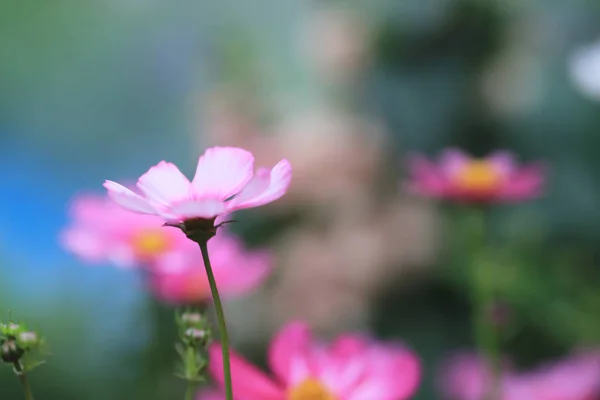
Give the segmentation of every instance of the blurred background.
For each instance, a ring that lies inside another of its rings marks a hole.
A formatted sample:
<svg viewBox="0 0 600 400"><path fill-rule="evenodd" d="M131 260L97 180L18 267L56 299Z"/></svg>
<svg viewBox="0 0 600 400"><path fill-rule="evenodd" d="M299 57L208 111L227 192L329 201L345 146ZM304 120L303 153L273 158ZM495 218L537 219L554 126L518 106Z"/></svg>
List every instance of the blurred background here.
<svg viewBox="0 0 600 400"><path fill-rule="evenodd" d="M40 328L48 341L49 363L31 374L33 388L40 398L68 400L166 399L181 395L183 383L173 377L175 331L172 307L158 303L145 291L137 272L83 265L59 246L58 234L68 221L68 203L74 195L88 190L102 194L102 180L131 181L162 159L170 160L191 176L199 154L210 145L237 145L255 152L258 164L270 166L285 156L294 165L294 180L287 197L260 210L240 214L232 228L252 246L271 248L278 258L275 274L251 297L226 303L235 347L262 366L269 337L285 322L295 317L308 320L324 338L348 329L371 331L379 337L403 340L423 357L425 377L416 399L436 399L435 369L452 350L471 347L470 306L460 242L466 228L458 211L411 197L402 191L406 155L416 151L433 156L446 146L458 146L478 156L501 147L515 152L524 161L541 160L548 165L548 184L545 198L522 205L497 208L491 216L492 239L506 254L506 280L501 283L510 329L505 348L519 366L528 367L600 340L600 247L600 134L600 90L585 83L600 75L600 61L578 75L573 72L573 54L600 38L600 3L590 0L551 2L544 0L360 0L349 1L261 0L246 2L227 0L188 1L120 0L28 2L5 0L0 8L0 296L0 314L10 309L13 317ZM17 399L21 390L8 365L0 369L0 399Z"/></svg>

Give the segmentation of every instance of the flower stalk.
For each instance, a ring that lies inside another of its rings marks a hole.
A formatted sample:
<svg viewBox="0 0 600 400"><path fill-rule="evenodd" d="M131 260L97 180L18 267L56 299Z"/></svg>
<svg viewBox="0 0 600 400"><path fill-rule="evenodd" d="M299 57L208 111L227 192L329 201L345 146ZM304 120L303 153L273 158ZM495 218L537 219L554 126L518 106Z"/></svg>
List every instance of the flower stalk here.
<svg viewBox="0 0 600 400"><path fill-rule="evenodd" d="M219 330L223 361L224 384L226 400L233 400L233 395L231 373L231 368L229 348L229 342L226 324L222 304L210 262L207 244L207 240L198 242L200 247L210 287L215 307L215 308Z"/></svg>
<svg viewBox="0 0 600 400"><path fill-rule="evenodd" d="M186 390L184 400L193 400L196 392L197 386L197 384L196 383L192 381L188 381L187 389Z"/></svg>
<svg viewBox="0 0 600 400"><path fill-rule="evenodd" d="M200 248L212 296L214 303L222 349L224 381L226 400L233 400L233 396L229 347L229 342L225 318L222 304L210 260L208 249L208 241L215 236L220 225L215 225L216 218L195 218L188 219L180 223L165 223L164 226L176 227L182 230L189 239L197 243Z"/></svg>
<svg viewBox="0 0 600 400"><path fill-rule="evenodd" d="M13 364L15 373L18 376L21 383L23 387L25 394L25 399L28 400L34 400L32 392L28 381L27 376L20 362L16 360Z"/></svg>
<svg viewBox="0 0 600 400"><path fill-rule="evenodd" d="M475 341L479 352L484 355L485 359L489 366L490 380L486 395L484 400L499 400L501 396L501 362L500 345L497 328L491 320L490 312L496 302L496 295L493 283L494 264L490 259L487 251L486 236L485 209L478 209L475 216L476 224L475 240L473 251L475 255L474 260L470 266L471 283L474 305L473 325Z"/></svg>

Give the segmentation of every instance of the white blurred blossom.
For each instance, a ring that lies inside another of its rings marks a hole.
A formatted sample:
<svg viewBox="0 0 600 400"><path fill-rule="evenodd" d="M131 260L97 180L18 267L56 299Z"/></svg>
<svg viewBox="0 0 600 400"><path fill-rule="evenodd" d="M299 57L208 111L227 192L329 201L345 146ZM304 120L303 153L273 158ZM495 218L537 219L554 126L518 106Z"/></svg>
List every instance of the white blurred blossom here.
<svg viewBox="0 0 600 400"><path fill-rule="evenodd" d="M348 79L358 73L369 63L369 35L366 21L350 9L338 6L318 7L308 20L304 30L300 36L300 44L319 75L328 80Z"/></svg>
<svg viewBox="0 0 600 400"><path fill-rule="evenodd" d="M600 40L595 42L581 47L573 52L569 60L569 72L572 80L576 87L585 95L595 100L600 100Z"/></svg>

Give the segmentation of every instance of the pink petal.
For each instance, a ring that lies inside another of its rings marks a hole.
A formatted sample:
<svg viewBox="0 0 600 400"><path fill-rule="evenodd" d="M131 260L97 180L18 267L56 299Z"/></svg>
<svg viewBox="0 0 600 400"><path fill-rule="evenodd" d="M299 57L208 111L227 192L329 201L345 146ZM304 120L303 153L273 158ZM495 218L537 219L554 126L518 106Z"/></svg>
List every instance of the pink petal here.
<svg viewBox="0 0 600 400"><path fill-rule="evenodd" d="M163 301L174 304L198 304L210 299L211 295L209 284L203 267L199 266L192 270L165 272L163 268L158 268L150 277L148 284L151 291L157 298Z"/></svg>
<svg viewBox="0 0 600 400"><path fill-rule="evenodd" d="M489 378L489 372L486 365L479 356L468 354L463 354L451 358L442 369L441 375L440 386L441 391L449 398L455 398L459 400L480 400L486 391L486 384Z"/></svg>
<svg viewBox="0 0 600 400"><path fill-rule="evenodd" d="M223 295L229 297L246 293L256 288L268 277L271 272L271 258L269 253L265 252L255 254L249 253L242 255L245 259L239 260L234 264L228 264L214 271L216 280L220 291Z"/></svg>
<svg viewBox="0 0 600 400"><path fill-rule="evenodd" d="M210 240L208 244L212 267L219 290L223 296L227 298L247 292L253 289L266 279L271 271L272 260L269 252L263 251L252 251L245 248L242 241L228 233L224 230L220 229L215 237ZM204 266L201 258L198 254L198 246L185 238L185 245L179 245L178 251L171 252L156 259L153 266L154 275L150 281L151 288L158 297L167 301L177 303L192 303L210 298L210 292ZM181 233L178 237L184 237Z"/></svg>
<svg viewBox="0 0 600 400"><path fill-rule="evenodd" d="M155 215L158 214L152 204L151 204L140 196L123 186L113 181L106 180L103 186L108 190L108 196L116 203L127 210L135 212Z"/></svg>
<svg viewBox="0 0 600 400"><path fill-rule="evenodd" d="M347 334L339 336L333 343L331 349L332 356L336 357L336 358L345 360L360 354L366 350L371 343L371 341L365 335L352 333L354 334Z"/></svg>
<svg viewBox="0 0 600 400"><path fill-rule="evenodd" d="M545 177L544 168L542 165L532 165L514 173L512 177L507 181L501 195L501 199L515 201L524 200L540 196L542 191Z"/></svg>
<svg viewBox="0 0 600 400"><path fill-rule="evenodd" d="M107 259L116 266L126 268L134 267L140 265L141 261L136 255L133 250L131 246L122 244L116 244L106 252Z"/></svg>
<svg viewBox="0 0 600 400"><path fill-rule="evenodd" d="M288 386L292 386L304 379L310 374L309 355L312 337L308 325L302 322L292 322L285 326L274 338L271 343L268 353L268 362L271 369L278 378Z"/></svg>
<svg viewBox="0 0 600 400"><path fill-rule="evenodd" d="M407 190L414 194L438 197L443 195L446 190L446 181L442 172L439 168L424 157L419 155L413 155L408 158L408 163L409 173L411 178L407 185Z"/></svg>
<svg viewBox="0 0 600 400"><path fill-rule="evenodd" d="M230 350L231 367L233 390L237 398L247 400L285 400L285 394L283 389L279 387L265 374L252 365L246 360L235 352ZM223 362L221 346L218 344L214 344L209 347L209 370L213 378L222 386L224 382L223 371Z"/></svg>
<svg viewBox="0 0 600 400"><path fill-rule="evenodd" d="M471 157L462 151L454 148L451 148L444 151L441 156L439 165L444 175L447 177L455 176L458 173L464 168L466 164L470 162Z"/></svg>
<svg viewBox="0 0 600 400"><path fill-rule="evenodd" d="M246 184L252 179L254 167L254 156L249 152L240 148L228 147L214 147L206 150L204 154L199 158L197 169L192 184L194 194L197 198L208 197L216 198L220 200L225 200L241 191Z"/></svg>
<svg viewBox="0 0 600 400"><path fill-rule="evenodd" d="M244 202L261 194L268 189L271 181L271 172L268 168L260 167L255 173L253 177L242 190L242 191L233 198L229 203L232 204L237 204L241 202Z"/></svg>
<svg viewBox="0 0 600 400"><path fill-rule="evenodd" d="M225 206L223 202L215 199L206 198L204 199L186 201L176 204L169 208L163 216L168 219L181 220L189 218L212 218L225 212Z"/></svg>
<svg viewBox="0 0 600 400"><path fill-rule="evenodd" d="M319 377L340 396L345 397L353 393L366 373L368 368L369 360L365 357L368 353L371 342L366 336L357 334L347 334L341 336L331 345L328 356L328 362L319 363Z"/></svg>
<svg viewBox="0 0 600 400"><path fill-rule="evenodd" d="M163 161L152 167L138 179L137 185L146 198L156 203L164 205L168 205L181 200L189 198L190 188L190 182L180 171L174 164Z"/></svg>
<svg viewBox="0 0 600 400"><path fill-rule="evenodd" d="M224 391L220 390L212 389L204 389L206 390L201 390L196 398L196 400L226 400L225 394Z"/></svg>
<svg viewBox="0 0 600 400"><path fill-rule="evenodd" d="M87 230L79 228L70 228L61 233L60 238L61 244L68 250L87 262L97 263L103 261L104 259L106 249L104 240L99 235Z"/></svg>
<svg viewBox="0 0 600 400"><path fill-rule="evenodd" d="M395 394L390 398L397 399L406 399L412 397L418 387L421 377L421 363L419 357L414 353L408 349L397 347L390 347L385 350L389 358L388 362L389 368L389 374L390 392Z"/></svg>
<svg viewBox="0 0 600 400"><path fill-rule="evenodd" d="M417 390L420 379L420 362L417 356L412 352L400 346L377 346L371 350L369 366L370 364L370 368L360 385L348 396L348 400L367 400L376 398L382 400L403 400L412 397Z"/></svg>
<svg viewBox="0 0 600 400"><path fill-rule="evenodd" d="M517 167L514 155L510 152L506 151L497 151L488 157L487 159L502 176L507 178L511 176Z"/></svg>
<svg viewBox="0 0 600 400"><path fill-rule="evenodd" d="M551 400L584 400L596 398L600 392L600 359L597 353L584 355L579 355L560 362L556 364L539 370L530 377L526 377L531 381L529 385L536 388L536 394L541 398Z"/></svg>
<svg viewBox="0 0 600 400"><path fill-rule="evenodd" d="M105 212L109 204L119 209L121 209L113 204L115 203L109 201L104 197L86 194L84 195L80 195L75 197L69 208L70 213L73 218L79 222L87 223L94 222L100 222L105 220Z"/></svg>
<svg viewBox="0 0 600 400"><path fill-rule="evenodd" d="M249 182L246 186L236 197L227 203L228 210L232 211L246 208L257 207L269 203L278 199L284 195L288 188L292 177L292 170L291 165L288 160L284 159L273 167L269 174L267 169L260 169L255 178Z"/></svg>

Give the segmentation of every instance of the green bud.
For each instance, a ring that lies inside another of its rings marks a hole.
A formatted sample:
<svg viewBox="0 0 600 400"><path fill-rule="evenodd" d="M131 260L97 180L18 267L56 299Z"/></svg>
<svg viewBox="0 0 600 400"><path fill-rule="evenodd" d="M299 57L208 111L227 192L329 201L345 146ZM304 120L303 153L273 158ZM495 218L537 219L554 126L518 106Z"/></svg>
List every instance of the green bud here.
<svg viewBox="0 0 600 400"><path fill-rule="evenodd" d="M0 348L0 356L3 362L12 364L18 362L24 354L25 351L17 345L16 340L10 339L3 342Z"/></svg>

